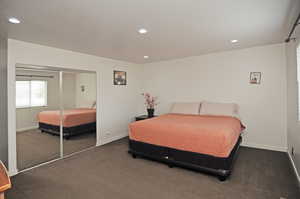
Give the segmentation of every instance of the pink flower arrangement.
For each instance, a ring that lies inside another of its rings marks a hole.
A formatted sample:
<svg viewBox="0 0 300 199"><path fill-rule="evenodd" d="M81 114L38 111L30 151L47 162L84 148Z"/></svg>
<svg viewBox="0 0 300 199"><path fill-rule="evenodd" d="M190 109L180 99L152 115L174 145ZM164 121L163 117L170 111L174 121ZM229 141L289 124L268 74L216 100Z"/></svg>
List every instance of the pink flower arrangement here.
<svg viewBox="0 0 300 199"><path fill-rule="evenodd" d="M143 97L144 95L145 100L145 104L148 110L149 109L154 109L154 107L158 104L157 101L157 97L154 97L152 96L148 93L142 93Z"/></svg>

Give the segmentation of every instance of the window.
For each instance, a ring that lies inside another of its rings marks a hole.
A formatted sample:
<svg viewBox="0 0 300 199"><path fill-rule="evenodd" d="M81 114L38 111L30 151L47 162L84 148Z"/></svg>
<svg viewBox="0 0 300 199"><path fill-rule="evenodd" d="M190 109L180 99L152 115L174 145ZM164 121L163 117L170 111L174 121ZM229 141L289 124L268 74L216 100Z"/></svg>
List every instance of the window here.
<svg viewBox="0 0 300 199"><path fill-rule="evenodd" d="M47 106L47 81L35 80L30 80L28 81L16 81L16 107L19 108L36 107L43 106Z"/></svg>

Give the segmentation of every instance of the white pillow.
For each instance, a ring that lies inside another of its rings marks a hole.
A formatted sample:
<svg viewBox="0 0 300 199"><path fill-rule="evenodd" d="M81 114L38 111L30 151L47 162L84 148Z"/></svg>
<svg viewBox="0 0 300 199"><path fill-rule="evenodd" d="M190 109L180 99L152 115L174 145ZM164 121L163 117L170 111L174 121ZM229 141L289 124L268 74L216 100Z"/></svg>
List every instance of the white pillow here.
<svg viewBox="0 0 300 199"><path fill-rule="evenodd" d="M198 115L199 114L200 102L196 102L198 103L175 103L173 104L171 109L170 112L171 113L188 114L194 114Z"/></svg>
<svg viewBox="0 0 300 199"><path fill-rule="evenodd" d="M222 103L206 102L202 102L201 104L200 111L200 115L211 115L226 116L230 116L239 118L239 107L237 104L233 103Z"/></svg>

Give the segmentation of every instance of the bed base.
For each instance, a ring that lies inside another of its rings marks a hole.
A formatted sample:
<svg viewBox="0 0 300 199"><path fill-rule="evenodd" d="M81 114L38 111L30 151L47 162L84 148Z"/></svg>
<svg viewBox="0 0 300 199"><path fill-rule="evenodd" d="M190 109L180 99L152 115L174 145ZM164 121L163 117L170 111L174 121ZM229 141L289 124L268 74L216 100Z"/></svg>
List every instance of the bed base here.
<svg viewBox="0 0 300 199"><path fill-rule="evenodd" d="M63 138L65 139L69 139L70 137L82 134L91 133L95 133L96 131L96 122L92 122L94 123L90 123L76 126L72 127L63 127ZM59 136L60 134L60 126L52 125L44 123L39 123L39 129L43 132L53 135L55 135Z"/></svg>
<svg viewBox="0 0 300 199"><path fill-rule="evenodd" d="M218 177L220 181L225 181L230 175L232 171L235 160L238 154L240 144L243 138L240 136L229 156L226 158L217 157L209 155L191 152L179 150L171 148L159 146L132 140L129 139L129 152L133 158L140 157L149 159L164 163L171 167L176 166L206 173L214 175Z"/></svg>

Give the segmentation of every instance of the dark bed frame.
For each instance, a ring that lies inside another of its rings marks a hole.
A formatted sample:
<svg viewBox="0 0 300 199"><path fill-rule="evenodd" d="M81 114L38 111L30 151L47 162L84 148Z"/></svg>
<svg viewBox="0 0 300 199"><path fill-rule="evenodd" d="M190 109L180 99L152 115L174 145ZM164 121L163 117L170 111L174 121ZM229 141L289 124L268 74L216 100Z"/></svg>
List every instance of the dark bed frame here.
<svg viewBox="0 0 300 199"><path fill-rule="evenodd" d="M206 173L216 175L220 181L225 181L230 175L232 171L235 159L237 158L239 147L243 137L240 136L229 156L226 158L217 157L209 155L179 150L172 148L154 145L146 143L135 141L129 139L129 152L135 159L137 156L161 162L167 164L171 169L173 166L177 166L197 171L205 172Z"/></svg>
<svg viewBox="0 0 300 199"><path fill-rule="evenodd" d="M91 133L95 133L96 131L96 122L92 122L94 123L89 123L81 125L70 127L63 127L63 138L68 139L73 136L82 134ZM50 134L59 136L60 134L60 126L52 125L44 123L39 123L39 128L41 131L42 132L48 133Z"/></svg>

